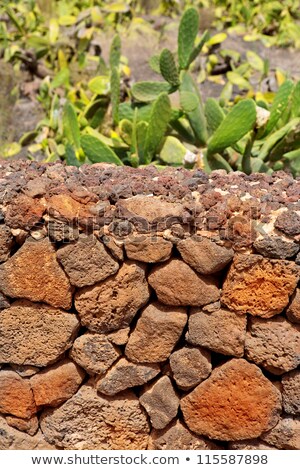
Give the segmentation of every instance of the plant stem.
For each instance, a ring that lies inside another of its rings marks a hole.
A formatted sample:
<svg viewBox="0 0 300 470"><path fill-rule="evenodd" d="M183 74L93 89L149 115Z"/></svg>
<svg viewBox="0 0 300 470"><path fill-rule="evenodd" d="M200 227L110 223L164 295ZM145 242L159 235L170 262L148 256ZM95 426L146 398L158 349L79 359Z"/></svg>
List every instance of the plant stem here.
<svg viewBox="0 0 300 470"><path fill-rule="evenodd" d="M252 169L251 168L251 151L257 135L257 131L255 128L251 133L247 143L246 146L242 160L242 171L248 175L251 174Z"/></svg>

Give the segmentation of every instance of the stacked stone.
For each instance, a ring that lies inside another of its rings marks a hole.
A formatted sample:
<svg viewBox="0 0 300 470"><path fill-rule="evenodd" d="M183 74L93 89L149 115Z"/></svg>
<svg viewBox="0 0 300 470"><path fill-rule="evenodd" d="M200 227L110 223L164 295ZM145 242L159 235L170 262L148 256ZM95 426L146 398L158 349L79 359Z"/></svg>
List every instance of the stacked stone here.
<svg viewBox="0 0 300 470"><path fill-rule="evenodd" d="M271 175L214 172L210 175L181 169L158 170L153 167L137 169L98 165L75 168L62 165L15 161L0 164L0 449L300 449L300 290L297 286L300 274L300 180L281 172Z"/></svg>

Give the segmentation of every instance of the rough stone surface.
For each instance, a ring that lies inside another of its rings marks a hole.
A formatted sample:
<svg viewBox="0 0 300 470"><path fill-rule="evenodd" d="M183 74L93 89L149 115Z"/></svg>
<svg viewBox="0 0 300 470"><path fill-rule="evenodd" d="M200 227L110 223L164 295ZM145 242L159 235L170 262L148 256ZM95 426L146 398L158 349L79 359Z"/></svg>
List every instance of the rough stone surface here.
<svg viewBox="0 0 300 470"><path fill-rule="evenodd" d="M281 231L290 236L299 235L300 233L300 216L296 211L290 210L286 210L281 213L277 218L275 222L274 226Z"/></svg>
<svg viewBox="0 0 300 470"><path fill-rule="evenodd" d="M142 450L147 448L149 427L146 417L135 394L129 391L121 393L114 397L106 397L99 395L92 386L87 384L81 387L75 395L57 409L45 411L41 418L41 429L47 440L51 443L69 450L93 449L98 450L120 450L124 449L133 450Z"/></svg>
<svg viewBox="0 0 300 470"><path fill-rule="evenodd" d="M225 441L249 439L258 437L264 432L275 426L278 420L281 409L281 397L279 392L269 380L265 378L258 367L249 363L243 359L232 359L214 370L209 378L196 387L193 391L181 400L181 408L186 423L190 430L198 434Z"/></svg>
<svg viewBox="0 0 300 470"><path fill-rule="evenodd" d="M82 219L91 218L93 214L90 212L91 204L83 204L67 194L58 194L50 197L47 201L47 208L49 215L67 222L81 221Z"/></svg>
<svg viewBox="0 0 300 470"><path fill-rule="evenodd" d="M108 334L107 337L111 343L116 344L114 345L120 346L124 345L128 342L130 330L130 328L128 327L118 330L117 330Z"/></svg>
<svg viewBox="0 0 300 470"><path fill-rule="evenodd" d="M156 293L159 301L165 304L177 306L183 305L200 306L217 301L220 295L217 282L213 277L207 276L203 276L197 273L187 264L183 261L178 259L172 259L162 264L153 268L148 278L149 283Z"/></svg>
<svg viewBox="0 0 300 470"><path fill-rule="evenodd" d="M129 259L137 260L143 262L152 263L161 262L166 260L170 258L173 246L171 242L161 237L144 235L140 235L136 237L131 237L125 241L124 245L125 247L126 254Z"/></svg>
<svg viewBox="0 0 300 470"><path fill-rule="evenodd" d="M37 432L39 427L39 423L38 419L36 415L35 415L30 418L20 418L13 416L6 416L6 421L8 425L13 427L19 430L20 431L25 432L31 436L35 435Z"/></svg>
<svg viewBox="0 0 300 470"><path fill-rule="evenodd" d="M125 350L126 356L133 362L149 363L160 362L167 359L178 341L182 333L187 320L186 309L178 307L167 307L157 302L148 305L143 311L134 330L131 334Z"/></svg>
<svg viewBox="0 0 300 470"><path fill-rule="evenodd" d="M34 199L24 194L19 194L13 199L7 209L5 216L5 221L11 228L16 229L23 229L27 230L31 228L35 225L41 220L42 216L45 211L45 207L38 199Z"/></svg>
<svg viewBox="0 0 300 470"><path fill-rule="evenodd" d="M240 357L244 356L244 348L246 333L247 320L246 315L242 315L223 309L219 309L212 312L207 312L193 308L190 313L188 326L187 341L192 344L202 346L220 354L229 355Z"/></svg>
<svg viewBox="0 0 300 470"><path fill-rule="evenodd" d="M153 429L150 435L148 449L151 450L214 450L219 449L217 445L204 438L197 436L192 432L178 420L175 420L162 430Z"/></svg>
<svg viewBox="0 0 300 470"><path fill-rule="evenodd" d="M91 235L91 236L82 235L75 243L69 244L64 246L57 251L57 257L68 276L72 285L79 287L83 287L87 285L91 285L101 281L116 273L119 268L118 264L110 254L106 250L103 244L98 241L95 236Z"/></svg>
<svg viewBox="0 0 300 470"><path fill-rule="evenodd" d="M105 375L98 380L96 386L99 393L111 396L129 388L142 385L148 382L160 373L160 366L156 364L135 364L129 361L125 358L121 358Z"/></svg>
<svg viewBox="0 0 300 470"><path fill-rule="evenodd" d="M17 430L13 427L9 426L4 418L0 416L0 450L51 450L56 449L56 447L48 443L45 439L42 433L39 430L33 437L24 432Z"/></svg>
<svg viewBox="0 0 300 470"><path fill-rule="evenodd" d="M297 417L283 416L275 427L261 436L262 440L266 442L270 445L274 446L279 449L288 450L300 450L300 418Z"/></svg>
<svg viewBox="0 0 300 470"><path fill-rule="evenodd" d="M240 255L235 258L229 270L228 274L223 285L221 301L230 309L242 313L249 313L254 316L259 316L265 318L269 318L281 312L287 306L289 299L296 287L299 276L299 269L293 262L282 260L268 260L259 255Z"/></svg>
<svg viewBox="0 0 300 470"><path fill-rule="evenodd" d="M79 366L73 362L67 359L45 369L39 373L34 375L30 380L31 387L33 392L35 402L38 407L45 406L58 406L76 393L82 382L86 374L79 367Z"/></svg>
<svg viewBox="0 0 300 470"><path fill-rule="evenodd" d="M50 240L54 242L69 242L77 240L79 237L79 230L78 226L74 223L70 222L66 222L49 217L47 226L47 230Z"/></svg>
<svg viewBox="0 0 300 470"><path fill-rule="evenodd" d="M40 369L39 368L34 366L20 365L10 364L10 365L14 371L18 373L21 377L30 377L38 372L39 372Z"/></svg>
<svg viewBox="0 0 300 470"><path fill-rule="evenodd" d="M271 320L267 320L258 318L254 318L250 320L249 329L246 336L245 349L247 359L263 367L274 374L281 374L296 368L300 363L300 327L291 323L282 317L276 317Z"/></svg>
<svg viewBox="0 0 300 470"><path fill-rule="evenodd" d="M9 414L21 418L30 418L36 412L36 408L32 391L28 380L22 379L16 372L3 370L5 371L0 371L0 412L4 414Z"/></svg>
<svg viewBox="0 0 300 470"><path fill-rule="evenodd" d="M10 303L6 297L5 295L0 292L0 311L9 307L10 305Z"/></svg>
<svg viewBox="0 0 300 470"><path fill-rule="evenodd" d="M256 250L262 255L268 258L287 259L294 257L298 253L299 249L299 245L292 241L287 241L280 237L275 236L269 237L271 236L267 236L263 238L259 238L255 241L253 245Z"/></svg>
<svg viewBox="0 0 300 470"><path fill-rule="evenodd" d="M300 371L296 370L285 374L282 378L282 391L283 407L284 411L288 414L295 415L300 415Z"/></svg>
<svg viewBox="0 0 300 470"><path fill-rule="evenodd" d="M296 289L296 290L291 300L291 302L286 311L287 316L290 321L296 323L300 323L300 289Z"/></svg>
<svg viewBox="0 0 300 470"><path fill-rule="evenodd" d="M276 450L276 447L269 445L262 441L258 439L250 439L248 440L240 441L229 443L228 448L234 450Z"/></svg>
<svg viewBox="0 0 300 470"><path fill-rule="evenodd" d="M0 315L0 363L11 363L22 365L31 365L39 367L43 367L56 361L71 346L78 329L79 323L76 316L55 308L42 304L34 303L27 301L15 301L9 309L2 311Z"/></svg>
<svg viewBox="0 0 300 470"><path fill-rule="evenodd" d="M56 254L54 248L47 238L41 241L26 241L22 247L5 263L0 266L0 283L2 292L6 295L13 298L24 298L33 301L47 303L55 307L61 307L65 309L70 309L72 302L72 292L69 280L56 259Z"/></svg>
<svg viewBox="0 0 300 470"><path fill-rule="evenodd" d="M123 261L124 259L123 241L120 245L112 236L108 236L106 235L101 238L101 240L107 248L111 253L116 260Z"/></svg>
<svg viewBox="0 0 300 470"><path fill-rule="evenodd" d="M1 263L5 261L9 258L11 249L13 245L13 237L9 228L5 225L0 225L0 263Z"/></svg>
<svg viewBox="0 0 300 470"><path fill-rule="evenodd" d="M122 328L127 327L139 309L146 304L149 298L149 288L145 276L145 267L137 263L130 261L126 261L122 266L117 274L91 287L85 287L77 291L75 298L75 305L81 319L83 325L94 331L101 333L108 332Z"/></svg>
<svg viewBox="0 0 300 470"><path fill-rule="evenodd" d="M184 261L188 264L200 274L212 274L220 271L228 265L234 256L234 252L232 248L221 246L206 238L195 237L197 238L189 238L180 241L177 245L177 247Z"/></svg>
<svg viewBox="0 0 300 470"><path fill-rule="evenodd" d="M140 396L140 402L149 415L152 426L156 429L163 429L168 425L177 414L179 403L179 399L169 378L165 376L156 381L155 383L145 386L145 391Z"/></svg>
<svg viewBox="0 0 300 470"><path fill-rule="evenodd" d="M170 357L170 366L177 385L182 389L187 390L197 385L209 376L212 369L210 352L203 349L188 346L180 349L172 353Z"/></svg>
<svg viewBox="0 0 300 470"><path fill-rule="evenodd" d="M122 352L110 342L108 338L104 335L93 333L85 333L84 335L80 336L76 339L70 352L70 357L90 374L104 374L114 362L118 359Z"/></svg>

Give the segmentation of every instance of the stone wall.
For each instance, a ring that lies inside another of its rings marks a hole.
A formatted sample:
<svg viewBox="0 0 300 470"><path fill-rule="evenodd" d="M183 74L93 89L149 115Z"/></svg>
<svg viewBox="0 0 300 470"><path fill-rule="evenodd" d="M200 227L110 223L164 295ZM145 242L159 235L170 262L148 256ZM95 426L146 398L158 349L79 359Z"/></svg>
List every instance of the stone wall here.
<svg viewBox="0 0 300 470"><path fill-rule="evenodd" d="M169 169L160 172L153 167L134 169L103 165L85 166L78 168L16 161L0 165L0 449L300 449L300 291L297 287L300 271L300 182L283 173L269 175L215 172L208 176L200 171Z"/></svg>

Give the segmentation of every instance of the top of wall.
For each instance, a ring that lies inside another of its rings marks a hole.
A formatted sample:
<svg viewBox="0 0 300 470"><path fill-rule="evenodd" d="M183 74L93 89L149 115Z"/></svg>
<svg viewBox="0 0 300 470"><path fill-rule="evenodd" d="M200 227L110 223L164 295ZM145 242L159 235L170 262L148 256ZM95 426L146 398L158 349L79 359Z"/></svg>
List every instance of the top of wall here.
<svg viewBox="0 0 300 470"><path fill-rule="evenodd" d="M221 169L208 175L200 170L192 171L181 168L170 168L160 171L153 166L136 169L105 164L84 165L79 168L67 166L60 163L44 164L25 161L0 162L0 223L4 222L17 237L30 235L38 239L41 231L55 223L77 226L79 231L87 232L98 231L121 239L133 233L143 233L154 232L173 241L195 234L212 238L219 243L233 246L236 251L250 251L254 248L263 255L275 258L293 258L300 249L300 178L295 179L283 172L277 172L270 175L256 173L248 176L240 172L226 173Z"/></svg>

